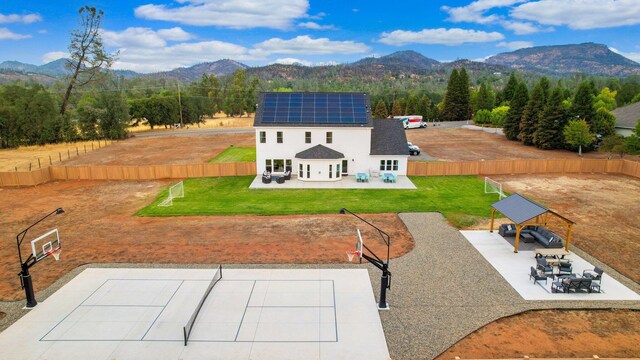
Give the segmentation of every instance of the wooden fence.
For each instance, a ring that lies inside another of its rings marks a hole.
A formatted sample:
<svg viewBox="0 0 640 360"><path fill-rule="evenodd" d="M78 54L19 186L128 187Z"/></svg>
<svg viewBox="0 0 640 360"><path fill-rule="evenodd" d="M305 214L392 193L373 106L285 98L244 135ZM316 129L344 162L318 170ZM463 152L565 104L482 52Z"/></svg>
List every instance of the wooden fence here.
<svg viewBox="0 0 640 360"><path fill-rule="evenodd" d="M33 186L56 180L136 180L177 179L203 177L234 176L256 175L256 164L252 162L245 163L217 163L174 165L120 166L53 166L32 171L0 173L0 187L19 186ZM640 178L640 162L617 159L613 160L603 159L537 159L535 160L505 160L454 162L416 162L410 161L408 165L407 174L413 176L468 175L481 175L485 176L496 175L527 174L568 174L593 173L622 174Z"/></svg>

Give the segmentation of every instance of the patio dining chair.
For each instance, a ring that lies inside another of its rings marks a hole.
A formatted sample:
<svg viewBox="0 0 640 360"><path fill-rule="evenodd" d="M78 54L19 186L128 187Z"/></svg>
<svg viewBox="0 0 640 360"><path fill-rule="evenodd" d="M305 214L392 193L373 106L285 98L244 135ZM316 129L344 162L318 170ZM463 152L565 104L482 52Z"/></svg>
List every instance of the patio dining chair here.
<svg viewBox="0 0 640 360"><path fill-rule="evenodd" d="M530 280L532 279L534 280L534 284L535 286L536 282L544 280L545 281L545 285L547 284L547 280L548 278L542 274L540 274L536 268L532 266L530 270Z"/></svg>
<svg viewBox="0 0 640 360"><path fill-rule="evenodd" d="M572 266L570 263L560 262L559 265L559 270L558 275L568 275L572 274Z"/></svg>
<svg viewBox="0 0 640 360"><path fill-rule="evenodd" d="M601 268L595 266L593 270L584 270L583 273L583 277L589 278L593 281L597 281L601 284L602 277L604 272Z"/></svg>
<svg viewBox="0 0 640 360"><path fill-rule="evenodd" d="M537 269L541 271L544 275L553 275L553 267L548 264L547 263L546 259L542 258L538 258L536 259L537 265Z"/></svg>

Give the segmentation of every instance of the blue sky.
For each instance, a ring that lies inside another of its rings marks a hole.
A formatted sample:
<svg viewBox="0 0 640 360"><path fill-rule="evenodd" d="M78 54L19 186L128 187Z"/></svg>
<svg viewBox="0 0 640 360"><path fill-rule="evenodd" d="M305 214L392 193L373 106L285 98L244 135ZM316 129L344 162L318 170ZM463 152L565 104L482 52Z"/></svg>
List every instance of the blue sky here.
<svg viewBox="0 0 640 360"><path fill-rule="evenodd" d="M524 0L432 1L407 0L397 1L361 0L342 1L316 0L191 0L81 1L69 0L3 1L0 5L0 61L13 60L36 64L41 64L66 56L70 32L78 26L78 9L86 4L104 10L103 39L108 50L121 52L113 68L148 72L166 70L224 58L230 58L252 66L269 64L297 62L308 65L351 62L369 56L379 56L402 50L414 50L442 62L464 58L477 60L502 52L533 46L589 42L603 43L616 51L640 63L640 0Z"/></svg>

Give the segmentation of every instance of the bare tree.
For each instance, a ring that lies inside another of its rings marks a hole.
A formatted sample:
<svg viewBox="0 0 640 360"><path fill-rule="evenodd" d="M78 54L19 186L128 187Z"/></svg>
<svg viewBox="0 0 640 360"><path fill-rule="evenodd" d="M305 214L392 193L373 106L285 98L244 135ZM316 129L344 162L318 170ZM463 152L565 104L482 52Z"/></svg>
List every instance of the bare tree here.
<svg viewBox="0 0 640 360"><path fill-rule="evenodd" d="M71 41L69 48L71 59L67 61L66 67L72 72L68 86L59 112L64 116L74 86L80 87L95 80L104 68L109 68L113 62L114 58L117 54L109 54L105 52L100 32L100 28L101 22L104 12L93 7L85 6L79 9L80 21L80 28L71 32Z"/></svg>

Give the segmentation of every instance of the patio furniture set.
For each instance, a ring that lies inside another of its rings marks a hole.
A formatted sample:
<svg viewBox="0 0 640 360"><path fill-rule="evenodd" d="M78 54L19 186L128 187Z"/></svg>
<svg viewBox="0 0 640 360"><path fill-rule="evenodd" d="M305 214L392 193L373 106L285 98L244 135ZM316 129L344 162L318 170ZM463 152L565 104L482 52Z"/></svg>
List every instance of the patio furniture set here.
<svg viewBox="0 0 640 360"><path fill-rule="evenodd" d="M552 277L553 281L551 287L552 293L559 293L584 292L589 293L601 291L600 287L602 278L604 271L596 266L593 270L584 270L582 275L573 273L572 265L570 259L565 259L563 254L562 258L556 257L549 259L542 257L536 256L536 267L532 266L530 268L529 280L533 280L535 286L536 282L544 281L547 285L548 278Z"/></svg>
<svg viewBox="0 0 640 360"><path fill-rule="evenodd" d="M533 243L535 240L546 248L562 248L563 244L562 240L559 236L542 226L527 225L520 231L520 238L526 243ZM502 224L499 228L499 234L504 237L515 237L516 233L516 226L513 224Z"/></svg>
<svg viewBox="0 0 640 360"><path fill-rule="evenodd" d="M382 174L381 175L382 181L388 183L395 183L397 180L397 175L396 175L392 173L384 173ZM370 177L369 173L363 172L357 172L355 178L356 178L356 182L369 182Z"/></svg>
<svg viewBox="0 0 640 360"><path fill-rule="evenodd" d="M264 171L262 177L262 183L267 184L271 183L273 179L274 180L279 184L284 184L285 180L290 180L291 178L291 171L287 171L280 175L275 175L268 171Z"/></svg>

